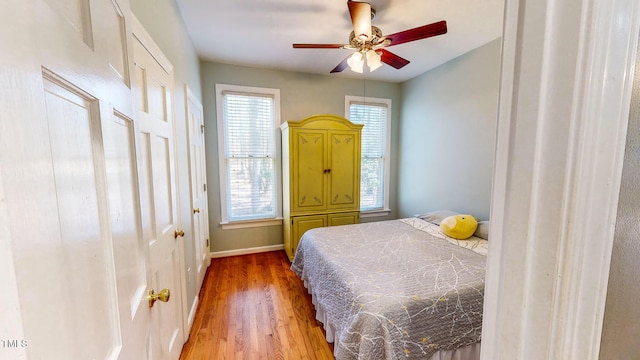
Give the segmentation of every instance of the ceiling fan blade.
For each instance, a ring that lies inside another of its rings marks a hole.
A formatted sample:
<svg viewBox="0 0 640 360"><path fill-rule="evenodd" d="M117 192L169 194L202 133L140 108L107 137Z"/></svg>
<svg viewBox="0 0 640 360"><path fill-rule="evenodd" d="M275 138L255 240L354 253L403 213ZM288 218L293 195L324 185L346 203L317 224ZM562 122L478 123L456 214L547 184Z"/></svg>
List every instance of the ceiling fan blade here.
<svg viewBox="0 0 640 360"><path fill-rule="evenodd" d="M447 33L446 21L443 20L438 22L403 31L389 35L386 35L386 38L391 40L391 44L388 46L391 46L413 41L435 36Z"/></svg>
<svg viewBox="0 0 640 360"><path fill-rule="evenodd" d="M411 62L391 52L384 49L380 49L376 51L382 52L381 59L381 61L397 69L399 69L405 66Z"/></svg>
<svg viewBox="0 0 640 360"><path fill-rule="evenodd" d="M347 62L349 58L351 55L347 57L332 70L329 72L332 73L341 72L347 68L348 67L348 63Z"/></svg>
<svg viewBox="0 0 640 360"><path fill-rule="evenodd" d="M339 48L343 48L346 46L343 44L293 44L293 48L297 48L316 49L326 49Z"/></svg>
<svg viewBox="0 0 640 360"><path fill-rule="evenodd" d="M369 3L362 2L348 1L348 6L356 38L364 34L368 40L371 36L371 7Z"/></svg>

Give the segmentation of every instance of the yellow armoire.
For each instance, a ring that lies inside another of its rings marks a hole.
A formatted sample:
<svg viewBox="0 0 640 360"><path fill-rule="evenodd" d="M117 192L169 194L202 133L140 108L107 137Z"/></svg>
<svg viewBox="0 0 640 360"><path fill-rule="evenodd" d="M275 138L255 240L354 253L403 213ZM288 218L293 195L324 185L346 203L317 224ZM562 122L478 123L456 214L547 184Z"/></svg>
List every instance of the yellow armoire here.
<svg viewBox="0 0 640 360"><path fill-rule="evenodd" d="M282 124L283 188L284 232L284 248L290 260L294 257L298 242L304 232L312 228L359 223L360 209L360 173L361 133L363 125L355 124L340 116L321 114L299 121L289 121Z"/></svg>

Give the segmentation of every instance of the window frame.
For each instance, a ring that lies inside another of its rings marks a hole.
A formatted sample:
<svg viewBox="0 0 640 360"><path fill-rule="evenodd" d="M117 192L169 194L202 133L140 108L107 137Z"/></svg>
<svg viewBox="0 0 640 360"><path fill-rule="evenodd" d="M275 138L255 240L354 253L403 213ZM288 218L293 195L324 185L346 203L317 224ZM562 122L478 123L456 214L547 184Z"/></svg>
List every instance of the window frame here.
<svg viewBox="0 0 640 360"><path fill-rule="evenodd" d="M389 204L390 172L390 162L391 146L390 142L391 138L391 112L392 100L387 98L381 98L345 95L345 117L351 121L350 116L350 107L352 103L384 105L387 109L385 132L385 147L383 183L384 188L383 203L381 208L369 210L361 210L361 218L384 216L390 215L391 211Z"/></svg>
<svg viewBox="0 0 640 360"><path fill-rule="evenodd" d="M218 168L221 215L221 223L222 229L231 229L257 227L278 225L282 225L282 188L281 159L279 142L280 124L280 89L224 84L215 84L216 100L218 154ZM274 188L275 204L276 208L274 217L270 217L242 220L229 220L227 205L227 181L225 147L227 140L224 134L224 93L231 92L245 95L268 96L273 97L274 105L273 133L274 161Z"/></svg>

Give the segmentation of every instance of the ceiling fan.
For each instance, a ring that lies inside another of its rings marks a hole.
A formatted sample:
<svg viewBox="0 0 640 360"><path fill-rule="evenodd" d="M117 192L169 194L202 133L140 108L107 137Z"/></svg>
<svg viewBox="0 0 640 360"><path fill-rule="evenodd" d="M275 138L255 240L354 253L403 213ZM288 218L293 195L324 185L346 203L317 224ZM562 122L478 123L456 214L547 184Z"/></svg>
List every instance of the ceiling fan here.
<svg viewBox="0 0 640 360"><path fill-rule="evenodd" d="M334 68L330 73L342 72L348 65L354 72L363 73L365 60L371 72L385 63L397 69L405 66L411 62L385 49L387 47L444 34L447 32L446 20L441 21L392 34L384 36L379 28L371 25L371 21L375 16L375 11L369 3L364 2L348 1L347 3L354 30L350 33L349 44L293 44L293 48L314 49L353 49L358 50L350 55Z"/></svg>

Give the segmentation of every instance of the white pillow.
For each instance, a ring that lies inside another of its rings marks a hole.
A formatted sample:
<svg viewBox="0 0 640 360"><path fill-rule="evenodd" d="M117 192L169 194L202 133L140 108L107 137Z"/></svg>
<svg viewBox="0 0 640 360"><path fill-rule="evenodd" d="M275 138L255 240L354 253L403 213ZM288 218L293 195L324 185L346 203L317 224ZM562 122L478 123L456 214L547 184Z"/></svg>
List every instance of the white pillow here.
<svg viewBox="0 0 640 360"><path fill-rule="evenodd" d="M459 215L459 213L453 211L447 210L440 210L436 211L430 212L424 214L416 215L414 216L428 222L432 223L436 225L440 225L441 221L446 218L450 216Z"/></svg>
<svg viewBox="0 0 640 360"><path fill-rule="evenodd" d="M475 232L474 231L474 236L484 239L488 240L489 234L490 221L486 220L487 221L480 221L478 222L478 226Z"/></svg>

